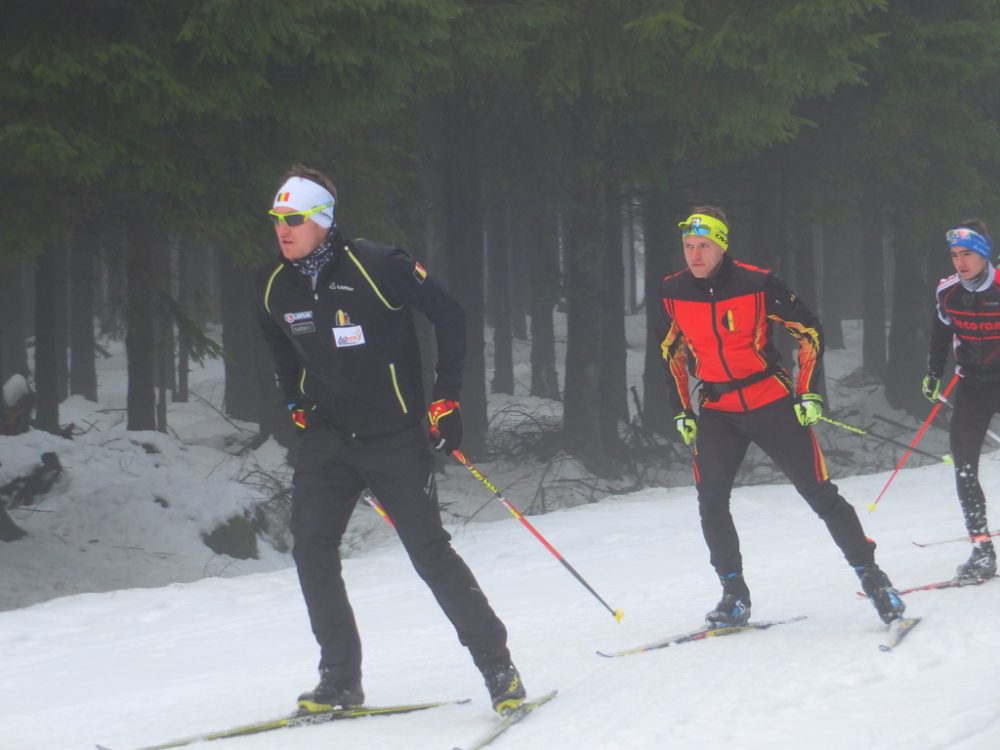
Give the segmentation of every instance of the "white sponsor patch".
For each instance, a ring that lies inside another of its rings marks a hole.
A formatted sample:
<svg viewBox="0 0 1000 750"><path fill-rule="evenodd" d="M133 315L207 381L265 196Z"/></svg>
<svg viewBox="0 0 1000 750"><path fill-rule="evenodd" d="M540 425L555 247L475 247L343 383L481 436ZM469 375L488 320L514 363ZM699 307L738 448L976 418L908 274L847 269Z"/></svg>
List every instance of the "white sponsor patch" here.
<svg viewBox="0 0 1000 750"><path fill-rule="evenodd" d="M301 312L294 312L286 313L284 316L285 321L290 324L298 321L307 320L313 320L313 311L303 311Z"/></svg>
<svg viewBox="0 0 1000 750"><path fill-rule="evenodd" d="M338 348L362 345L365 343L364 334L361 325L352 325L354 326L336 327L332 329L334 334L335 344Z"/></svg>

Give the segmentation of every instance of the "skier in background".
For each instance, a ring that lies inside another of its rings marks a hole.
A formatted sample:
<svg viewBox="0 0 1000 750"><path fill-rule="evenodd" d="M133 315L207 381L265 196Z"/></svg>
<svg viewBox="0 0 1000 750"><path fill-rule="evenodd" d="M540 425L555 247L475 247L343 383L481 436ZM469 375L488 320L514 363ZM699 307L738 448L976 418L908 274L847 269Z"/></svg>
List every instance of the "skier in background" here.
<svg viewBox="0 0 1000 750"><path fill-rule="evenodd" d="M828 476L824 458L811 428L823 415L823 400L816 390L823 345L820 321L773 272L736 261L728 254L729 230L724 212L715 206L699 206L680 226L687 269L666 277L662 284L662 351L677 429L692 450L702 530L724 593L715 608L705 615L709 627L729 627L747 624L751 613L751 597L744 575L739 540L730 510L730 497L736 474L751 442L755 443L775 462L826 525L832 537L856 573L882 620L888 624L902 616L905 606L886 574L874 562L875 543L866 538L854 508L840 495ZM799 372L796 384L782 367L771 338L771 322L783 325L798 341ZM692 374L701 380L699 414L695 415L689 387L688 352L693 356Z"/></svg>
<svg viewBox="0 0 1000 750"><path fill-rule="evenodd" d="M954 349L958 381L950 427L950 446L955 468L957 491L972 549L969 559L957 568L955 580L964 583L980 582L996 575L996 553L990 535L986 512L986 500L978 477L979 457L991 417L1000 410L1000 313L1000 283L991 260L991 242L985 223L973 218L946 232L946 238L956 273L940 281L937 288L935 314L933 319L927 372L922 385L923 394L934 404L939 401L941 382L949 349Z"/></svg>
<svg viewBox="0 0 1000 750"><path fill-rule="evenodd" d="M465 317L461 306L439 281L403 250L362 240L348 241L334 220L336 189L326 175L296 164L275 194L271 211L280 253L260 269L256 278L257 315L274 363L277 381L302 440L295 469L292 514L293 554L313 631L320 646L320 684L298 700L307 711L363 704L361 640L343 581L339 545L360 493L369 487L389 515L418 574L427 583L484 678L495 710L501 714L521 704L525 690L507 647L507 633L468 567L454 550L440 518L431 448L421 426L425 403L419 347L412 317L415 308L434 324L438 356L432 402L427 412L432 445L448 454L460 445L463 430L459 403L465 352Z"/></svg>

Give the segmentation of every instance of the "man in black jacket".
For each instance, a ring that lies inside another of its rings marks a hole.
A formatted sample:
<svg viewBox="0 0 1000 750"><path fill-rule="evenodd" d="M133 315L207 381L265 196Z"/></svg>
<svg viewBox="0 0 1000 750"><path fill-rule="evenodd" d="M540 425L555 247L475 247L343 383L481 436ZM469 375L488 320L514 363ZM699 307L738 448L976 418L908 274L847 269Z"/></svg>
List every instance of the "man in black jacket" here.
<svg viewBox="0 0 1000 750"><path fill-rule="evenodd" d="M368 487L389 515L418 574L425 580L483 675L495 709L501 714L523 702L525 691L506 645L507 633L463 560L455 552L440 519L431 449L421 427L425 406L419 348L411 310L421 311L434 325L438 355L432 402L427 412L433 446L448 453L458 447L463 433L459 403L465 350L464 311L438 280L403 250L366 241L349 242L334 221L336 190L327 176L298 164L290 170L275 197L271 212L281 254L260 269L256 279L257 314L273 359L278 383L302 439L294 477L292 522L293 554L312 627L321 649L319 685L298 699L306 710L362 704L360 637L343 582L339 545L360 493Z"/></svg>
<svg viewBox="0 0 1000 750"><path fill-rule="evenodd" d="M933 403L937 403L948 351L953 349L959 377L950 428L950 442L956 476L957 491L972 549L969 559L958 567L955 580L967 583L978 582L996 575L996 556L987 521L985 496L978 477L979 457L991 418L1000 408L1000 280L991 261L991 242L985 224L978 220L968 220L945 234L956 273L940 281L937 288L927 373L923 382L923 393Z"/></svg>

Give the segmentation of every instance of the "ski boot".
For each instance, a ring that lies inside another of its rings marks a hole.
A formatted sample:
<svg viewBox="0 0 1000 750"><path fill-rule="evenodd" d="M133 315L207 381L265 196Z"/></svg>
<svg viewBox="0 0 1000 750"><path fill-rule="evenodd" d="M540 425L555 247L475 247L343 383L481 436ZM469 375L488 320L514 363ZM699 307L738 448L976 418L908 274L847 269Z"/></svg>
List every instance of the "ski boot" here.
<svg viewBox="0 0 1000 750"><path fill-rule="evenodd" d="M992 542L986 542L975 545L968 560L957 568L954 581L962 583L974 583L994 577L997 571L996 554Z"/></svg>
<svg viewBox="0 0 1000 750"><path fill-rule="evenodd" d="M347 678L331 669L320 669L320 682L313 690L302 693L298 699L298 704L301 710L309 713L324 712L339 708L345 708L363 705L365 696L361 684L360 677L351 677Z"/></svg>
<svg viewBox="0 0 1000 750"><path fill-rule="evenodd" d="M864 592L870 599L880 618L887 624L901 618L905 609L905 605L900 596L885 573L874 563L855 566L855 570L859 578Z"/></svg>
<svg viewBox="0 0 1000 750"><path fill-rule="evenodd" d="M487 666L481 670L491 698L493 709L499 714L503 715L515 709L525 701L526 693L522 680L516 668L510 663Z"/></svg>
<svg viewBox="0 0 1000 750"><path fill-rule="evenodd" d="M707 627L714 628L725 628L746 625L750 618L751 612L751 603L750 594L746 583L741 573L731 573L719 576L723 587L723 594L721 599L714 609L706 614L705 618Z"/></svg>

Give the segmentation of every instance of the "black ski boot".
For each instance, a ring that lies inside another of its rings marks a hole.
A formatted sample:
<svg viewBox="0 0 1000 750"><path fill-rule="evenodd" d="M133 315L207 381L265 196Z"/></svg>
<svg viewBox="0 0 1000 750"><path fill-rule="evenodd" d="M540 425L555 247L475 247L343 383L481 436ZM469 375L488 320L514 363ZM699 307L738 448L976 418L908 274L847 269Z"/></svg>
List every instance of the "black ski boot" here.
<svg viewBox="0 0 1000 750"><path fill-rule="evenodd" d="M486 666L482 670L483 677L491 698L493 709L498 713L503 715L521 705L525 700L526 692L520 676L516 668L510 663Z"/></svg>
<svg viewBox="0 0 1000 750"><path fill-rule="evenodd" d="M887 576L875 563L854 566L865 594L869 597L880 618L887 624L901 618L905 609L905 604Z"/></svg>
<svg viewBox="0 0 1000 750"><path fill-rule="evenodd" d="M984 542L975 546L968 560L957 568L954 581L964 583L974 583L994 577L997 571L996 553L992 542Z"/></svg>
<svg viewBox="0 0 1000 750"><path fill-rule="evenodd" d="M298 699L298 704L301 709L311 713L328 711L337 708L345 708L363 705L365 696L361 684L360 677L345 677L331 669L320 669L320 681L315 688L300 695Z"/></svg>
<svg viewBox="0 0 1000 750"><path fill-rule="evenodd" d="M751 601L748 587L741 573L732 573L719 576L723 587L723 594L721 599L714 609L706 614L706 626L713 628L721 628L743 626L749 621L751 613Z"/></svg>

